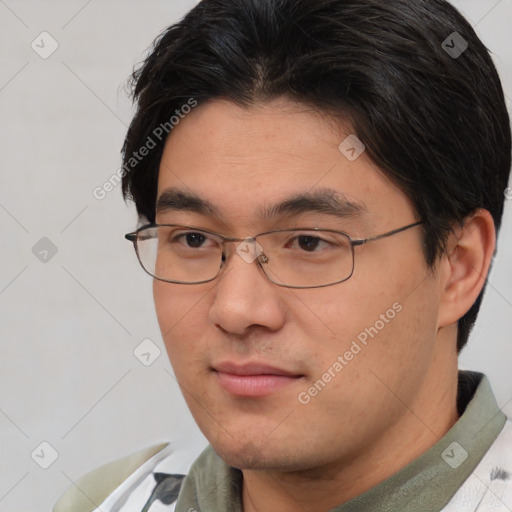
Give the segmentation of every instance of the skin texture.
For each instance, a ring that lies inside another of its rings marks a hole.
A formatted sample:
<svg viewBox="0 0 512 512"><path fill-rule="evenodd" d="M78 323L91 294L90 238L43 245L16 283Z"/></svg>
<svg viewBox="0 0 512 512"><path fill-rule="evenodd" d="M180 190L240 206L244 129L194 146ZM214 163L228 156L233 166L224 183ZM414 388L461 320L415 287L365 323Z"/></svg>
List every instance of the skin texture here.
<svg viewBox="0 0 512 512"><path fill-rule="evenodd" d="M177 379L196 422L219 455L231 465L242 469L244 477L243 495L244 511L322 511L339 505L379 483L427 450L457 421L456 400L457 372L456 321L469 309L483 285L495 244L494 227L489 213L480 209L450 236L447 251L431 273L425 264L421 243L421 226L355 249L355 271L349 280L329 287L297 290L277 286L268 281L255 262L248 264L235 253L236 244L229 244L226 266L216 281L197 285L180 285L154 281L154 298L161 331ZM337 148L351 128L283 98L244 109L219 99L199 106L175 127L167 141L159 172L158 195L171 186L193 193L213 203L222 216L206 216L194 212L166 210L157 214L157 222L200 226L225 235L243 238L271 229L305 226L341 229L354 238L373 236L418 221L410 201L364 154L351 163ZM236 397L223 389L213 368L222 360L237 363L257 362L283 368L301 377L266 397ZM309 192L327 186L366 206L367 212L346 220L312 212L267 221L256 215L259 208L301 192ZM361 332L373 325L397 302L402 308L325 386L305 405L298 400L348 349Z"/></svg>

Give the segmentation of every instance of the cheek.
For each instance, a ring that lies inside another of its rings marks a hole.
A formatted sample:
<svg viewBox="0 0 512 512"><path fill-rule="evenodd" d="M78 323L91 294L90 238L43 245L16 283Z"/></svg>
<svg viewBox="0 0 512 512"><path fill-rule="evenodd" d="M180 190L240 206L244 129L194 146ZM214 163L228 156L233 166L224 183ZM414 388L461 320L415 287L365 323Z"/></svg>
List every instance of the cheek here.
<svg viewBox="0 0 512 512"><path fill-rule="evenodd" d="M357 367L365 366L382 368L385 361L390 369L401 367L405 360L427 361L434 345L437 328L438 289L435 277L429 275L421 254L402 255L399 261L378 259L382 265L371 265L374 260L361 255L359 269L349 280L339 285L314 291L307 297L301 297L306 307L296 318L304 332L308 333L315 351L315 362L324 367L349 350L358 354L350 360L358 361ZM388 271L382 272L383 266Z"/></svg>
<svg viewBox="0 0 512 512"><path fill-rule="evenodd" d="M358 319L356 331L351 334L361 348L356 365L365 372L368 371L373 385L380 389L374 396L384 400L389 393L389 389L401 391L404 399L411 400L431 362L435 347L437 331L438 290L435 279L429 278L426 273L416 272L411 267L410 272L393 272L394 279L379 283L379 293L366 295L366 303L361 306L362 312ZM353 311L354 318L360 312Z"/></svg>
<svg viewBox="0 0 512 512"><path fill-rule="evenodd" d="M153 295L157 317L163 340L171 363L175 371L181 372L185 369L196 363L198 356L201 352L200 345L206 327L204 323L207 316L205 308L208 289L191 289L191 286L166 283L155 280L153 284Z"/></svg>
<svg viewBox="0 0 512 512"><path fill-rule="evenodd" d="M179 295L176 291L174 285L155 280L153 282L153 295L156 313L163 339L166 340L166 333L170 332L180 317L182 303L179 299Z"/></svg>

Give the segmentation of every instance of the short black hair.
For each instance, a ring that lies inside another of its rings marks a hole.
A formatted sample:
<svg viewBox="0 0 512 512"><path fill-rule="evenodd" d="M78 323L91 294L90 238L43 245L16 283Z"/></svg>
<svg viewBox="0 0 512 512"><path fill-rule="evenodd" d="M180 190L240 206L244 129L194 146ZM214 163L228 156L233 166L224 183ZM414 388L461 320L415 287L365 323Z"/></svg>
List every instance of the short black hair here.
<svg viewBox="0 0 512 512"><path fill-rule="evenodd" d="M287 98L349 122L358 138L365 144L368 155L413 203L417 214L423 221L423 243L426 262L431 270L444 250L448 234L454 225L479 208L489 210L497 231L500 227L511 160L511 137L509 120L500 79L488 51L464 17L445 0L202 0L180 21L167 29L157 38L147 58L131 77L132 94L137 107L123 146L123 195L134 200L140 218L154 223L159 164L166 136L172 129L171 117L192 101L201 103L213 99L226 99L244 108L279 97ZM476 318L483 296L483 290L474 304L458 323L458 351L465 345ZM151 149L144 158L133 159L135 153L151 140Z"/></svg>

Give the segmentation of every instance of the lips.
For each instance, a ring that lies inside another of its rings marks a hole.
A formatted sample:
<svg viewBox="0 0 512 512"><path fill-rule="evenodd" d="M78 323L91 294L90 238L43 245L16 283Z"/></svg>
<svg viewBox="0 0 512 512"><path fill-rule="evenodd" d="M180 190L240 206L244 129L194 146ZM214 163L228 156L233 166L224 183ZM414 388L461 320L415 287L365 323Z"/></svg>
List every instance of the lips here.
<svg viewBox="0 0 512 512"><path fill-rule="evenodd" d="M300 376L300 375L288 370L277 368L269 365L254 363L249 363L242 365L238 365L234 363L226 362L214 366L214 370L220 372L234 375L245 376L270 375L280 376L295 377Z"/></svg>
<svg viewBox="0 0 512 512"><path fill-rule="evenodd" d="M292 371L258 363L251 363L240 365L229 362L224 362L214 366L213 369L216 377L220 385L229 393L236 396L245 397L260 397L269 395L278 391L289 385L298 381L303 376Z"/></svg>

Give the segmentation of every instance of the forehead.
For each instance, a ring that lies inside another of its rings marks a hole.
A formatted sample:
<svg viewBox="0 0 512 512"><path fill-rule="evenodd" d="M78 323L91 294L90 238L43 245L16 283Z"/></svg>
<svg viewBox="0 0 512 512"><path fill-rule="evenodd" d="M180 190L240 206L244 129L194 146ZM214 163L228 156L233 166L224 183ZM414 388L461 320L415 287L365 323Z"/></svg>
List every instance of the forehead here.
<svg viewBox="0 0 512 512"><path fill-rule="evenodd" d="M245 109L225 100L215 100L199 106L176 125L167 140L160 165L157 197L162 203L170 189L184 192L199 199L230 219L246 221L260 217L262 212L295 197L319 194L328 190L343 201L361 205L368 217L379 215L401 215L411 207L407 198L373 163L365 152L350 160L339 147L349 136L353 137L351 127L310 108L282 99L250 107Z"/></svg>

